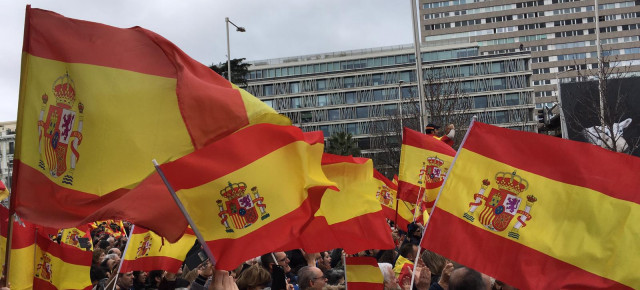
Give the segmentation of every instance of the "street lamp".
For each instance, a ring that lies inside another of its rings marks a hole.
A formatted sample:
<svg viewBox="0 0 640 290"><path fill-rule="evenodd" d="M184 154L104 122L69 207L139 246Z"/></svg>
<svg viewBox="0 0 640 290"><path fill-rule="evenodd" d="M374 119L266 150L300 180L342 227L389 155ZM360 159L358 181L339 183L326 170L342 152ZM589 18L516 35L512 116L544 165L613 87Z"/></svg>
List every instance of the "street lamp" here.
<svg viewBox="0 0 640 290"><path fill-rule="evenodd" d="M559 115L560 113L560 125L561 129L562 139L568 139L568 131L565 118L564 112L564 108L562 107L561 92L561 84L559 76L562 74L570 72L576 70L573 68L569 68L569 69L563 72L556 72L557 97L557 102L560 110Z"/></svg>
<svg viewBox="0 0 640 290"><path fill-rule="evenodd" d="M403 80L399 80L398 87L398 94L400 102L399 106L400 124L401 134L402 136L403 128L403 113L402 109L403 105L402 92L401 87L404 82Z"/></svg>
<svg viewBox="0 0 640 290"><path fill-rule="evenodd" d="M240 32L244 32L246 31L244 27L239 27L232 22L230 21L228 17L225 17L226 26L227 40L227 52L228 60L227 62L228 74L227 76L230 83L231 81L231 76L230 57L230 50L229 31L229 24L232 24L235 28L236 26L236 31Z"/></svg>

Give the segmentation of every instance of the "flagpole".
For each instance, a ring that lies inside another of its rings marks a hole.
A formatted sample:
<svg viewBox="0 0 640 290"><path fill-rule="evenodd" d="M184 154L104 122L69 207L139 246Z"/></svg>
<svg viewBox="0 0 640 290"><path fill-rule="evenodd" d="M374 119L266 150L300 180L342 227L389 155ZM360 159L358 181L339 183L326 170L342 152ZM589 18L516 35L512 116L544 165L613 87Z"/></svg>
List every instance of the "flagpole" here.
<svg viewBox="0 0 640 290"><path fill-rule="evenodd" d="M13 229L13 216L11 208L11 206L9 206L9 214L7 231L7 239L5 253L5 262L3 274L5 278L5 285L1 285L7 287L8 286L10 281L9 281L10 259L11 258L10 251L12 243Z"/></svg>
<svg viewBox="0 0 640 290"><path fill-rule="evenodd" d="M421 196L423 193L423 187L420 187L418 194L418 197L416 201L416 207L414 211L413 220L414 224L415 223L417 215L417 213L420 209L421 201Z"/></svg>
<svg viewBox="0 0 640 290"><path fill-rule="evenodd" d="M458 150L450 167L450 169L445 177L443 184L441 187L437 197L435 201L433 209L435 210L438 201L448 179L449 174L454 167L456 161L459 155L462 150L463 146L466 141L471 130L476 120L475 114L471 119L471 121L466 133ZM423 230L418 249L418 253L416 259L414 263L414 270L412 274L411 285L412 289L415 279L415 265L417 262L421 248L422 242L424 238L432 215L431 214L425 222L425 225Z"/></svg>
<svg viewBox="0 0 640 290"><path fill-rule="evenodd" d="M120 273L124 259L129 247L133 233L135 226L133 223L129 233L128 239L121 257L120 256L120 260L117 272L116 273L116 277ZM112 289L115 290L116 286L117 283L114 283L114 285Z"/></svg>
<svg viewBox="0 0 640 290"><path fill-rule="evenodd" d="M159 165L155 159L152 160L155 168L165 184L172 197L176 203L191 227L195 234L198 240L202 246L210 261L211 265L215 265L215 259L203 236L202 235L192 219L186 210L183 204L177 196L177 195L173 188L169 182L166 178L163 172L160 168Z"/></svg>

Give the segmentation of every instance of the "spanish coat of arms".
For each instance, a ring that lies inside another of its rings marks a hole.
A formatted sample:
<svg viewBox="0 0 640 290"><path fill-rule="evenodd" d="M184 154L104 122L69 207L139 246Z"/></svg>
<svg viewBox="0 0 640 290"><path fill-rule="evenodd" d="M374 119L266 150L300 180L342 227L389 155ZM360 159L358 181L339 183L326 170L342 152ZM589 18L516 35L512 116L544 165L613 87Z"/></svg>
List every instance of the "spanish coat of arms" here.
<svg viewBox="0 0 640 290"><path fill-rule="evenodd" d="M72 185L73 183L73 172L79 159L78 147L82 141L82 134L84 105L76 100L76 94L74 82L68 74L56 78L51 89L55 98L55 102L50 104L49 96L46 93L42 95L42 105L38 122L38 144L40 159L38 166L52 177L57 178L63 176L62 183Z"/></svg>
<svg viewBox="0 0 640 290"><path fill-rule="evenodd" d="M52 277L52 271L51 258L48 254L44 253L43 253L40 259L40 263L38 264L36 269L35 276L39 278L47 281L51 281Z"/></svg>
<svg viewBox="0 0 640 290"><path fill-rule="evenodd" d="M428 157L426 162L424 162L420 170L418 178L418 182L423 188L428 184L435 186L429 186L428 188L436 187L442 184L448 170L448 168L444 168L444 161L436 156L431 156L433 157Z"/></svg>
<svg viewBox="0 0 640 290"><path fill-rule="evenodd" d="M228 182L228 186L221 190L220 194L227 199L226 201L216 200L219 210L218 216L222 219L221 224L225 226L225 230L230 233L240 229L246 228L258 221L258 208L260 212L260 219L263 220L271 216L266 211L266 205L264 202L264 198L260 196L257 187L252 187L250 193L246 193L247 187L245 182L234 183Z"/></svg>
<svg viewBox="0 0 640 290"><path fill-rule="evenodd" d="M144 237L142 241L141 240L137 249L136 255L136 259L137 258L143 257L148 255L152 244L152 237L150 233L147 233Z"/></svg>
<svg viewBox="0 0 640 290"><path fill-rule="evenodd" d="M485 195L487 189L491 184L488 179L483 180L481 187L478 193L474 194L474 201L469 204L469 210L462 216L471 222L475 221L477 215L478 222L491 231L501 232L507 229L512 220L516 217L516 222L508 233L509 237L516 239L520 237L519 230L526 226L526 222L532 219L530 212L533 205L538 199L532 195L528 195L525 200L519 195L527 190L529 185L527 181L515 173L502 172L498 172L495 176L496 187L492 187L487 195Z"/></svg>

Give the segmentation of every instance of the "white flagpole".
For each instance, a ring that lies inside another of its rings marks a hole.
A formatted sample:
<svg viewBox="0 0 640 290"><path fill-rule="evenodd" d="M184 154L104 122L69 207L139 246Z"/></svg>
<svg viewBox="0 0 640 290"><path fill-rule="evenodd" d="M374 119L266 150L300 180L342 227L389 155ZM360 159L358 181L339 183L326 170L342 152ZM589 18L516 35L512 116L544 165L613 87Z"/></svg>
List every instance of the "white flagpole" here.
<svg viewBox="0 0 640 290"><path fill-rule="evenodd" d="M438 195L435 201L434 206L434 210L447 181L450 173L453 169L456 161L463 146L466 141L469 134L476 119L476 116L474 115L471 120L469 127L458 150L454 159L441 187ZM414 263L414 269L412 275L411 284L411 288L413 287L415 280L415 266L420 256L421 245L423 240L429 223L431 218L431 214L425 223L425 224L420 241L417 254Z"/></svg>
<svg viewBox="0 0 640 290"><path fill-rule="evenodd" d="M348 290L348 285L347 272L346 255L344 251L343 250L342 257L344 266L345 282L345 290Z"/></svg>
<svg viewBox="0 0 640 290"><path fill-rule="evenodd" d="M156 160L152 160L155 168L165 184L172 197L185 217L200 243L208 257L210 261L211 265L215 265L215 259L211 251L202 235L192 219L188 213L169 182L166 178L163 172L160 168Z"/></svg>
<svg viewBox="0 0 640 290"><path fill-rule="evenodd" d="M115 280L116 282L114 282L112 290L115 290L116 286L118 277L124 260L124 258L129 247L133 233L135 225L132 225L132 226L129 233L126 245L121 257L120 256L120 260L117 272L115 273L116 277Z"/></svg>

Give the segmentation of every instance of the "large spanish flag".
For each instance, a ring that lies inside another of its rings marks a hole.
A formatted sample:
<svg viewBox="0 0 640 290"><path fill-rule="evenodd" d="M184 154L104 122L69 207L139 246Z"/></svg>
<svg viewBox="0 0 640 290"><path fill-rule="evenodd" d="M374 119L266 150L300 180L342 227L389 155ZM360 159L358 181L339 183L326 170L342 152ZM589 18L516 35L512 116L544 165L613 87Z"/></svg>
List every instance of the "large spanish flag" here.
<svg viewBox="0 0 640 290"><path fill-rule="evenodd" d="M446 257L522 289L605 288L609 289L640 288L639 260L640 214L640 158L611 152L589 144L560 139L548 136L512 130L474 122L457 156L426 229L422 246Z"/></svg>
<svg viewBox="0 0 640 290"><path fill-rule="evenodd" d="M382 210L386 218L397 223L397 227L404 231L407 231L408 224L413 221L413 211L416 205L405 201L397 199L397 186L378 171L374 169L374 180L377 184L376 198L379 200L382 206Z"/></svg>
<svg viewBox="0 0 640 290"><path fill-rule="evenodd" d="M373 257L346 257L346 278L347 288L353 290L380 290L384 289L384 277L378 265L377 260Z"/></svg>
<svg viewBox="0 0 640 290"><path fill-rule="evenodd" d="M419 195L423 199L417 203L424 203L427 211L431 212L441 186L452 162L456 152L452 147L430 135L423 134L405 127L402 139L402 148L400 154L400 165L398 181L398 198L409 202L416 203Z"/></svg>
<svg viewBox="0 0 640 290"><path fill-rule="evenodd" d="M322 132L303 133L298 127L260 124L246 128L175 161L164 164L160 166L197 226L217 260L216 268L228 270L233 269L246 260L273 251L300 248L300 245L289 247L291 238L298 236L304 227L313 216L312 200L319 200L327 187L336 185L325 177L321 167L321 160L324 143Z"/></svg>
<svg viewBox="0 0 640 290"><path fill-rule="evenodd" d="M52 241L47 237L38 234L36 241L35 262L35 271L33 281L33 289L91 289L92 287L89 275L92 259L92 252L82 250L64 243L60 244Z"/></svg>
<svg viewBox="0 0 640 290"><path fill-rule="evenodd" d="M171 221L184 227L186 223L167 193L134 198L147 201L143 207L130 199L120 200L128 191L153 172L152 159L164 162L181 157L245 126L263 122L289 125L290 121L253 96L231 84L206 66L195 61L173 44L159 35L139 27L123 29L96 23L67 18L55 13L27 6L25 23L14 171L14 206L21 216L37 224L57 228L66 228L101 219L123 218L141 225Z"/></svg>
<svg viewBox="0 0 640 290"><path fill-rule="evenodd" d="M141 271L164 270L173 273L177 273L186 257L188 251L192 248L195 243L196 238L193 232L190 230L185 233L180 240L175 243L170 243L151 231L140 226L134 226L134 228L121 262L120 273L124 273L132 271Z"/></svg>
<svg viewBox="0 0 640 290"><path fill-rule="evenodd" d="M343 248L347 254L352 254L369 249L392 249L394 245L389 224L387 224L380 202L375 196L379 185L373 177L373 164L371 159L329 154L325 153L322 159L322 169L329 179L337 183L339 191L329 188L322 197L319 208L315 214L315 217L299 238L303 244L303 248L308 252L319 252L335 248Z"/></svg>
<svg viewBox="0 0 640 290"><path fill-rule="evenodd" d="M33 283L35 260L34 252L35 244L36 227L30 223L20 220L14 220L13 223L10 256L9 278L8 280L11 284L11 289L22 290L33 289ZM5 257L7 243L9 210L3 206L0 206L0 265L6 268Z"/></svg>

